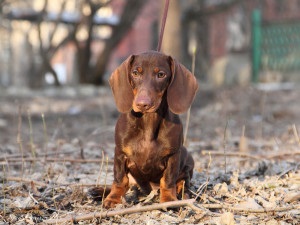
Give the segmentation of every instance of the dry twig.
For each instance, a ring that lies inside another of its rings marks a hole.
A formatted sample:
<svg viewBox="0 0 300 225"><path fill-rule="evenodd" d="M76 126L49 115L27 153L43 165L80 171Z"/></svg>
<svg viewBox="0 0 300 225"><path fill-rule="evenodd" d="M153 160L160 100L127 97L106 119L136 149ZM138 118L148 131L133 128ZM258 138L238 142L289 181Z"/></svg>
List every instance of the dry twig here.
<svg viewBox="0 0 300 225"><path fill-rule="evenodd" d="M280 158L286 156L291 156L293 157L297 155L300 155L300 150L296 151L281 152L276 154L272 154L266 158L269 159Z"/></svg>
<svg viewBox="0 0 300 225"><path fill-rule="evenodd" d="M293 132L296 140L299 145L300 145L300 137L299 137L297 129L295 124L293 124Z"/></svg>
<svg viewBox="0 0 300 225"><path fill-rule="evenodd" d="M27 183L32 183L32 181L35 185L42 186L47 186L47 184L43 182L37 181L33 181L33 180L20 177L6 177L5 180L8 181L22 182Z"/></svg>
<svg viewBox="0 0 300 225"><path fill-rule="evenodd" d="M20 158L24 157L25 158L30 157L30 154L23 154L25 155L19 154L9 154L11 155L0 156L0 160L14 158ZM63 154L70 154L74 153L74 150L65 150L67 151L63 151L58 153L41 153L37 154L37 158L38 157L46 156L45 157L52 155Z"/></svg>
<svg viewBox="0 0 300 225"><path fill-rule="evenodd" d="M5 161L12 162L18 162L22 161L31 162L41 161L52 162L63 162L80 163L99 163L103 160L99 159L84 159L66 158L38 158L34 157L36 158L20 158L22 159L16 158L8 159ZM109 160L108 163L113 163L113 161L111 160Z"/></svg>
<svg viewBox="0 0 300 225"><path fill-rule="evenodd" d="M204 211L198 207L194 205L195 201L194 199L187 199L189 200L184 200L174 201L156 204L145 206L138 206L122 209L110 211L102 212L96 212L82 215L78 215L68 216L65 218L50 219L43 222L49 224L57 224L69 222L76 222L84 220L90 220L96 218L98 218L113 217L111 216L130 214L143 212L155 210L164 210L168 208L177 208L185 206L189 207L192 209L201 213L205 212Z"/></svg>
<svg viewBox="0 0 300 225"><path fill-rule="evenodd" d="M226 156L232 157L236 157L249 158L255 160L260 160L263 158L260 156L256 156L249 154L241 152L226 152ZM211 150L202 150L202 155L210 155L208 154L212 155L219 156L224 156L224 152Z"/></svg>
<svg viewBox="0 0 300 225"><path fill-rule="evenodd" d="M188 128L189 126L190 120L191 106L190 106L187 112L186 123L184 133L184 144L186 147L187 139ZM196 57L197 47L195 46L193 50L192 61L192 74L195 74L195 63Z"/></svg>
<svg viewBox="0 0 300 225"><path fill-rule="evenodd" d="M295 209L300 209L300 204L296 205L291 205L279 207L263 208L259 209L253 208L235 207L230 205L224 204L203 204L201 205L203 208L210 209L224 209L237 212L252 213L266 213L279 212L283 212Z"/></svg>
<svg viewBox="0 0 300 225"><path fill-rule="evenodd" d="M11 181L27 183L32 183L38 186L46 186L51 185L64 186L77 187L75 186L84 187L93 187L97 185L95 184L91 184L73 183L63 183L51 182L51 184L50 184L43 182L39 181L35 181L31 179L29 179L18 177L7 177L3 180L6 181ZM110 189L111 187L111 185L107 185L99 184L96 186L100 187L104 187L105 185L107 189Z"/></svg>
<svg viewBox="0 0 300 225"><path fill-rule="evenodd" d="M228 122L229 122L227 119L226 124L224 131L223 142L223 150L224 152L223 151L224 159L224 171L226 175L227 171L227 134Z"/></svg>
<svg viewBox="0 0 300 225"><path fill-rule="evenodd" d="M281 158L285 156L293 156L300 155L300 151L291 151L287 152L282 152L274 154L272 154L268 156L264 155L259 155L255 156L250 154L239 152L228 152L227 151L226 156L233 157L238 157L247 158L255 160L268 160L276 158ZM209 155L220 156L224 156L224 152L211 150L203 150L201 151L202 155Z"/></svg>

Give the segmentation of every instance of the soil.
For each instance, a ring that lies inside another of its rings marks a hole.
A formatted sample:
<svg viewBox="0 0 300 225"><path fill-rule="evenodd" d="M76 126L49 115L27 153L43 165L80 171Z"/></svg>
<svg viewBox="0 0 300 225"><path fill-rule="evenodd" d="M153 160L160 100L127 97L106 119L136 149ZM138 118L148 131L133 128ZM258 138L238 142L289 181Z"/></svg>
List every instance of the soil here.
<svg viewBox="0 0 300 225"><path fill-rule="evenodd" d="M195 160L195 166L190 193L195 200L191 203L180 206L166 207L158 205L159 191L154 191L148 196L138 195L138 189L133 185L122 204L117 206L117 211L102 209L102 196L94 197L92 188L109 186L113 181L112 163L114 152L114 127L118 114L109 88L81 87L76 88L68 87L60 89L50 88L38 91L31 91L20 88L0 89L0 161L1 165L0 224L128 224L243 224L300 224L300 171L299 167L300 151L300 90L299 86L266 84L246 87L230 87L214 90L200 84L200 89L192 106L187 137L185 144ZM185 126L187 117L185 113L181 118Z"/></svg>

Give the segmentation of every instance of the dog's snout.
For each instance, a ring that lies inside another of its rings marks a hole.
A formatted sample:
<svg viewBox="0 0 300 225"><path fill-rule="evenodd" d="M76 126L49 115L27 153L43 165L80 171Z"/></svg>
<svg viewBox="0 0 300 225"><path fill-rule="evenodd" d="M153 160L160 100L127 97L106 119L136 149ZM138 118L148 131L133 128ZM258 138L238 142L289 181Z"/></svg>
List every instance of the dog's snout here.
<svg viewBox="0 0 300 225"><path fill-rule="evenodd" d="M137 98L136 101L136 105L139 110L144 111L148 110L151 106L152 105L151 103L151 99L149 97L145 96L141 96Z"/></svg>
<svg viewBox="0 0 300 225"><path fill-rule="evenodd" d="M145 89L141 89L137 94L134 103L135 106L134 109L141 112L145 112L149 110L153 105L152 99L151 99L149 91Z"/></svg>

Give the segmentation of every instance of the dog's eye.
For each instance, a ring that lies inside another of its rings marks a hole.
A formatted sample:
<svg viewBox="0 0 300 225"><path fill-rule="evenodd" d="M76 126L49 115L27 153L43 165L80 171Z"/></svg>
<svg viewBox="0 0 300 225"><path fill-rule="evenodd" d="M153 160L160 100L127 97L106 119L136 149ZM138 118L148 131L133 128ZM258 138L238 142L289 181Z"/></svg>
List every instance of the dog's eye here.
<svg viewBox="0 0 300 225"><path fill-rule="evenodd" d="M137 71L139 70L133 70L132 72L132 76L137 77L141 74Z"/></svg>
<svg viewBox="0 0 300 225"><path fill-rule="evenodd" d="M160 71L157 73L157 77L160 78L164 78L166 75L166 73L162 71Z"/></svg>

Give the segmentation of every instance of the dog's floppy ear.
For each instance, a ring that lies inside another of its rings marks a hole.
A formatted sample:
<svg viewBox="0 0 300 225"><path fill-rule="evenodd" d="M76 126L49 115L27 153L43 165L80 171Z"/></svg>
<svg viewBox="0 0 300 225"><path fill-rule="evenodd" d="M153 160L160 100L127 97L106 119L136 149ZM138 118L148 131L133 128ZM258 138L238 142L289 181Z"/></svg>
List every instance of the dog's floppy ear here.
<svg viewBox="0 0 300 225"><path fill-rule="evenodd" d="M194 75L186 68L181 64L171 57L170 57L172 73L172 76L170 84L167 91L167 99L169 107L172 112L176 114L181 114L187 111L193 101L198 88L198 84L196 79Z"/></svg>
<svg viewBox="0 0 300 225"><path fill-rule="evenodd" d="M116 69L115 70L110 77L109 82L113 93L117 108L121 113L124 113L129 112L132 107L132 104L134 96L133 93L132 88L130 84L129 77L130 72L131 64L134 59L134 55L131 55Z"/></svg>

